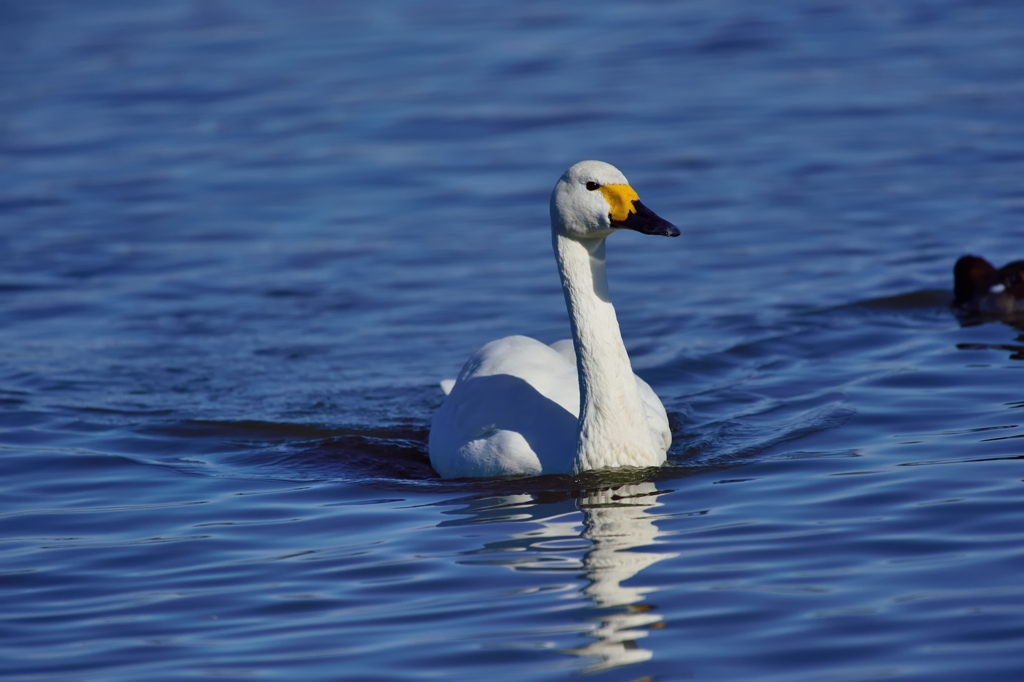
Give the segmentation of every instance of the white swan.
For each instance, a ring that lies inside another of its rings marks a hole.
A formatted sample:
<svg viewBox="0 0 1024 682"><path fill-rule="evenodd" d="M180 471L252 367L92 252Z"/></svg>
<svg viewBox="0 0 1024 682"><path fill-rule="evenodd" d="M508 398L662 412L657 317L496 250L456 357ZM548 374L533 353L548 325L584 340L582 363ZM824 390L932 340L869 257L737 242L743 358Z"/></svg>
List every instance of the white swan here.
<svg viewBox="0 0 1024 682"><path fill-rule="evenodd" d="M443 477L569 474L600 468L656 466L664 462L671 437L665 408L648 384L633 374L608 292L605 265L605 238L617 229L631 229L647 234L679 236L679 230L644 206L619 169L601 161L583 161L569 168L555 185L550 204L553 244L574 338L547 345L525 336L511 336L488 343L470 357L453 384L441 383L448 394L433 418L429 438L429 453L432 466Z"/></svg>

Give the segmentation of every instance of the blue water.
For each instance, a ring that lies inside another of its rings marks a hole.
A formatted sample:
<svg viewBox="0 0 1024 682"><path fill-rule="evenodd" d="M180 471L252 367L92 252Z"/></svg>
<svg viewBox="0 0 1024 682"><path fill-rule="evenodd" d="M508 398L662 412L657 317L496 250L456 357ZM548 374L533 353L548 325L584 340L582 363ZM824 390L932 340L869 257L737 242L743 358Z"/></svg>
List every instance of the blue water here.
<svg viewBox="0 0 1024 682"><path fill-rule="evenodd" d="M998 321L963 327L948 308L954 259L971 251L1001 263L1024 255L1024 6L1014 2L833 3L826 0L554 3L182 1L22 2L0 1L0 678L7 680L273 679L708 680L1021 680L1024 668L1024 331ZM620 233L608 243L610 287L634 366L665 401L675 433L669 464L657 473L442 482L430 470L425 445L430 417L443 398L437 385L487 340L518 332L551 342L569 334L549 241L547 195L563 169L587 157L621 167L646 204L684 230L676 241Z"/></svg>

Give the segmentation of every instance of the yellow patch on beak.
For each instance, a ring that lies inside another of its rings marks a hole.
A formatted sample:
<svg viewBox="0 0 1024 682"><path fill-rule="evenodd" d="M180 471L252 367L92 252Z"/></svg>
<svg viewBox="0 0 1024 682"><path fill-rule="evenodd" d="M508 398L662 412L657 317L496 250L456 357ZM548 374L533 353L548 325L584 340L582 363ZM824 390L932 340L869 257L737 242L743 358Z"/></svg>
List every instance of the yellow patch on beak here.
<svg viewBox="0 0 1024 682"><path fill-rule="evenodd" d="M639 201L639 197L632 187L627 184L610 184L599 187L601 192L610 206L610 219L614 222L621 222L626 220L630 214L635 212L633 201Z"/></svg>

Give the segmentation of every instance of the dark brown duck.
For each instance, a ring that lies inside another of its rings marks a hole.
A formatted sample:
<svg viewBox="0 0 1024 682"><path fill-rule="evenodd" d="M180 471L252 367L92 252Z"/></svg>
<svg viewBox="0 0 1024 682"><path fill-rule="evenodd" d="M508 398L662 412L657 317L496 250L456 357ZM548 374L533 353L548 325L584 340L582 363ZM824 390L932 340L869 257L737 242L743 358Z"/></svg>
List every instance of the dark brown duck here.
<svg viewBox="0 0 1024 682"><path fill-rule="evenodd" d="M954 306L966 312L1005 314L1024 313L1024 260L1014 261L998 269L982 257L967 255L960 258L954 266Z"/></svg>

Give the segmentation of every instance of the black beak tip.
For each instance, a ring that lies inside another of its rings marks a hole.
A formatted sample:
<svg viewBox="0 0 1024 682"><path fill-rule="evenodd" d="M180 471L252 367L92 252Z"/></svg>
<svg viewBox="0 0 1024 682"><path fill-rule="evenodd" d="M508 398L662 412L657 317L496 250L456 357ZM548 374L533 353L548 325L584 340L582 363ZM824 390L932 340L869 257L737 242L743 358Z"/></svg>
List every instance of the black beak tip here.
<svg viewBox="0 0 1024 682"><path fill-rule="evenodd" d="M647 207L637 200L633 200L634 211L630 212L625 220L619 221L611 220L612 226L634 230L643 234L673 237L679 237L680 231L676 226L657 215Z"/></svg>

